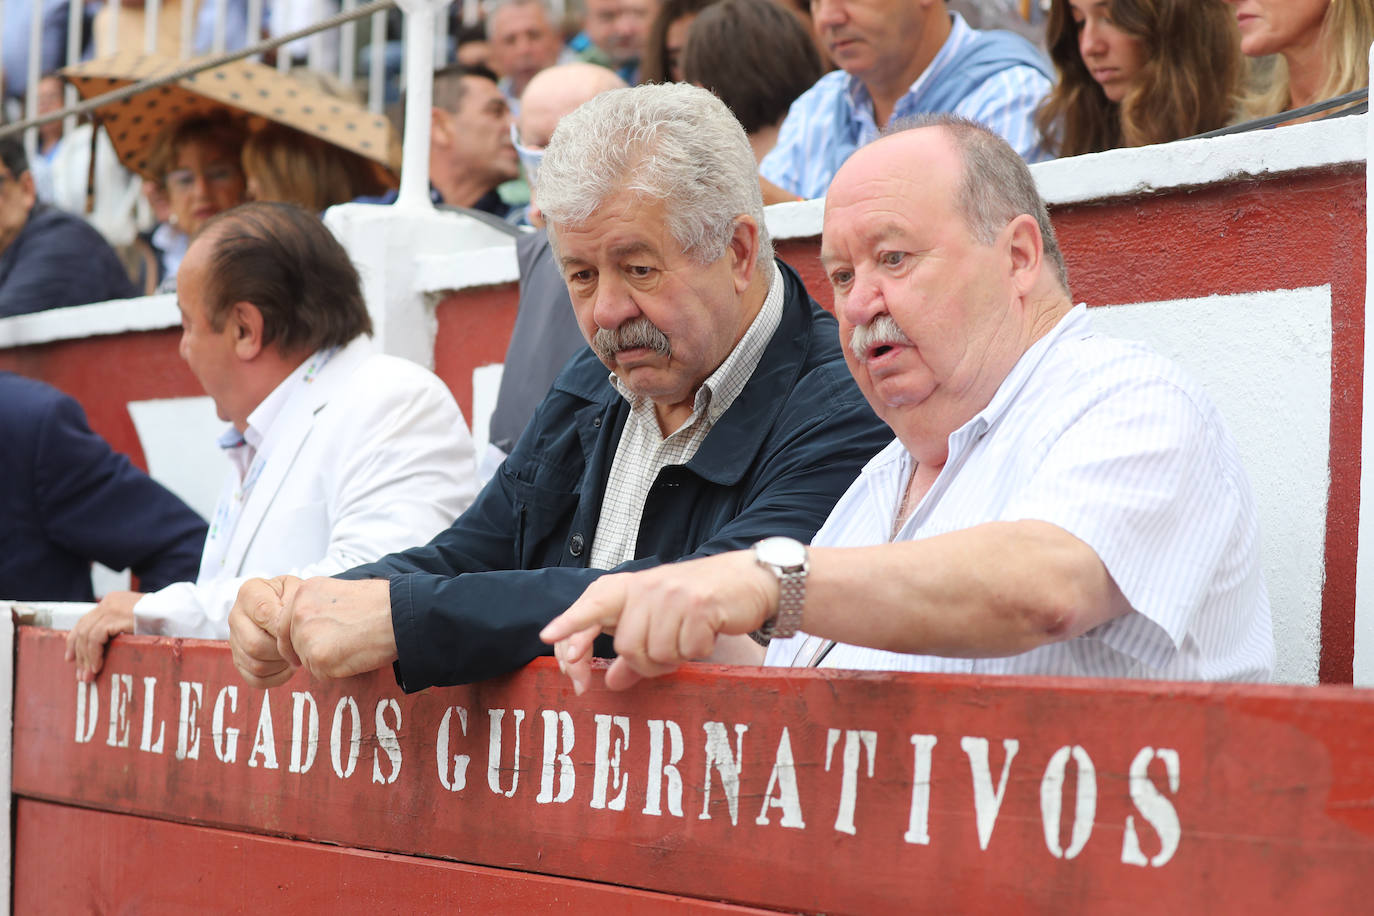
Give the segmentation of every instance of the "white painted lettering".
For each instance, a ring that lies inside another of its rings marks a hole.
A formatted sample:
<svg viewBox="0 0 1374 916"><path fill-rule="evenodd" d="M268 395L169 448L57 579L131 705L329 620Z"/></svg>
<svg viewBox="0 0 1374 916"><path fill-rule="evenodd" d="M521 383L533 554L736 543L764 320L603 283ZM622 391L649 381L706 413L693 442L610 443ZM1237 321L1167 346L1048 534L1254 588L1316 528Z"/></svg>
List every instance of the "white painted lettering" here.
<svg viewBox="0 0 1374 916"><path fill-rule="evenodd" d="M107 743L111 747L129 747L128 701L132 694L132 675L124 674L111 676L109 727Z"/></svg>
<svg viewBox="0 0 1374 916"><path fill-rule="evenodd" d="M291 751L288 773L304 773L309 771L316 757L319 740L319 721L317 705L309 691L296 691L292 693L293 699Z"/></svg>
<svg viewBox="0 0 1374 916"><path fill-rule="evenodd" d="M668 798L667 802L669 813L677 817L683 817L682 802L683 783L677 764L681 762L683 751L683 736L679 726L675 721L650 719L647 724L650 730L650 747L646 786L646 802L642 813L661 817L662 785L666 776ZM664 763L664 741L665 731L669 740L669 761Z"/></svg>
<svg viewBox="0 0 1374 916"><path fill-rule="evenodd" d="M385 699L378 702L375 712L375 721L379 748L374 749L374 765L371 782L379 784L391 784L396 782L401 768L401 751L398 739L398 733L402 723L402 718L399 705L395 699ZM390 764L390 773L384 776L380 763L380 753L385 752ZM386 716L388 710L394 717L394 726L389 723Z"/></svg>
<svg viewBox="0 0 1374 916"><path fill-rule="evenodd" d="M852 835L856 833L854 818L857 795L857 782L861 746L868 751L867 776L872 779L874 772L874 760L877 736L875 731L865 730L845 730L844 758L840 799L834 830ZM831 768L832 753L840 735L840 729L830 728L828 732L825 768L828 773Z"/></svg>
<svg viewBox="0 0 1374 916"><path fill-rule="evenodd" d="M218 693L212 716L212 733L214 748L217 758L224 763L233 763L236 759L237 745L240 733L238 728L226 728L224 724L225 706L227 700L230 713L237 713L237 687L232 684L221 689Z"/></svg>
<svg viewBox="0 0 1374 916"><path fill-rule="evenodd" d="M732 826L737 824L739 784L743 761L742 752L742 739L748 729L747 725L734 725L737 740L736 751L732 756L725 724L720 722L706 722L703 726L706 736L705 759L705 775L703 787L703 808L699 819L710 819L709 809L711 785L711 772L714 767L719 773L726 796Z"/></svg>
<svg viewBox="0 0 1374 916"><path fill-rule="evenodd" d="M75 737L76 743L89 743L93 738L99 716L99 696L97 683L77 681L76 730Z"/></svg>
<svg viewBox="0 0 1374 916"><path fill-rule="evenodd" d="M575 740L574 725L570 714L564 711L543 710L542 715L544 722L544 739L541 787L536 799L538 804L564 803L572 796L575 785L575 773L572 761L569 755ZM558 765L558 795L554 797L555 761ZM556 753L561 732L562 753Z"/></svg>
<svg viewBox="0 0 1374 916"><path fill-rule="evenodd" d="M199 712L203 703L203 684L199 682L190 682L180 681L179 685L180 691L180 701L178 719L178 737L175 755L177 760L198 759L200 740L200 731L198 723Z"/></svg>
<svg viewBox="0 0 1374 916"><path fill-rule="evenodd" d="M344 696L339 701L333 714L331 730L331 758L334 771L339 778L345 779L351 776L354 771L360 751L361 735L361 720L358 706L352 697ZM348 753L345 764L342 739L343 718L345 710L349 712L351 728Z"/></svg>
<svg viewBox="0 0 1374 916"><path fill-rule="evenodd" d="M152 739L152 728L154 716L156 677L144 677L143 725L140 744L140 751L162 754L163 750L165 726L165 722L158 722L157 738L155 743Z"/></svg>
<svg viewBox="0 0 1374 916"><path fill-rule="evenodd" d="M513 797L517 789L519 772L520 727L526 712L522 709L514 709L513 716L515 737L511 773L511 785L509 790L502 790L500 783L501 749L502 741L502 721L505 709L489 709L490 725L489 739L488 784L494 794L503 794L508 798Z"/></svg>
<svg viewBox="0 0 1374 916"><path fill-rule="evenodd" d="M1015 739L1003 739L1005 757L1001 775L995 794L992 787L988 755L989 742L986 738L962 737L961 747L969 758L973 782L976 822L980 848L986 851L1005 792L1011 763L1019 748L1019 742Z"/></svg>
<svg viewBox="0 0 1374 916"><path fill-rule="evenodd" d="M258 757L262 756L264 769L279 769L276 753L273 721L270 708L270 693L263 691L261 708L253 745L247 762L249 767L257 767Z"/></svg>
<svg viewBox="0 0 1374 916"><path fill-rule="evenodd" d="M912 799L908 828L904 836L904 841L911 844L929 845L930 840L928 828L933 747L938 743L935 735L914 734L910 736L910 741L914 748L914 768L912 788Z"/></svg>
<svg viewBox="0 0 1374 916"><path fill-rule="evenodd" d="M1158 791L1148 773L1150 761L1157 758L1163 762L1170 793L1178 794L1180 782L1180 758L1175 749L1146 747L1141 749L1131 763L1129 774L1129 790L1132 800L1140 814L1156 832L1161 842L1161 851L1148 860L1142 851L1133 816L1127 816L1123 841L1122 862L1130 865L1161 867L1174 857L1181 839L1181 827L1177 811L1173 804Z"/></svg>
<svg viewBox="0 0 1374 916"><path fill-rule="evenodd" d="M1040 791L1042 822L1047 849L1057 858L1072 859L1082 851L1091 835L1096 811L1097 792L1094 766L1087 752L1080 746L1062 746L1050 759L1041 782ZM1077 787L1073 822L1069 848L1061 849L1060 838L1063 786L1070 755L1074 762L1077 774Z"/></svg>
<svg viewBox="0 0 1374 916"><path fill-rule="evenodd" d="M621 765L622 754L629 748L629 717L599 714L595 716L596 732L594 779L591 808L624 811L628 784L628 773L622 776ZM608 788L618 788L618 794L607 802ZM612 741L611 730L613 724L621 734Z"/></svg>
<svg viewBox="0 0 1374 916"><path fill-rule="evenodd" d="M797 783L796 770L787 727L783 727L780 739L761 810L756 819L756 824L766 826L769 822L768 811L771 806L782 811L780 826L804 830L805 824L803 819ZM778 797L774 797L775 786L778 790Z"/></svg>
<svg viewBox="0 0 1374 916"><path fill-rule="evenodd" d="M448 763L450 748L450 725L453 712L457 712L462 736L466 738L468 727L468 712L465 707L453 706L446 709L439 726L437 740L437 760L440 783L445 789L455 792L463 790L466 785L466 775L470 760L470 755L454 755L451 778Z"/></svg>

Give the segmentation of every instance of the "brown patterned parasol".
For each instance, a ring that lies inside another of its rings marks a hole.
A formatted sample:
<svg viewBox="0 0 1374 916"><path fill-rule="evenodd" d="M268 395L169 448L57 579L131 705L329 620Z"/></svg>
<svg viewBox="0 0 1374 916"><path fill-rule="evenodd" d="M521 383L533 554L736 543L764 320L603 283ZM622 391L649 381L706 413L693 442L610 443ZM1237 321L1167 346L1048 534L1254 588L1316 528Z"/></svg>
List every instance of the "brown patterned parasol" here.
<svg viewBox="0 0 1374 916"><path fill-rule="evenodd" d="M127 99L100 106L96 112L124 165L148 178L159 178L148 173L147 160L155 141L166 128L187 117L222 110L247 118L250 131L270 121L293 128L371 160L386 183L392 183L400 163L400 141L387 119L345 99L335 98L276 69L248 60L239 60L134 94ZM67 67L62 73L83 98L91 98L142 81L166 76L195 61L173 61L165 57L129 51Z"/></svg>

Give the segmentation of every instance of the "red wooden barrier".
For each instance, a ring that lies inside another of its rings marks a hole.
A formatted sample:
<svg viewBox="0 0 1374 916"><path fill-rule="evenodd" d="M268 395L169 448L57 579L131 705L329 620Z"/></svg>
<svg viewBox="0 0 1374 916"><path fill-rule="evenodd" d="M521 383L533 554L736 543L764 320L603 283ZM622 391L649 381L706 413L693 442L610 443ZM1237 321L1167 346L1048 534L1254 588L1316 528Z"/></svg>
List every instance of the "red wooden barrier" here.
<svg viewBox="0 0 1374 916"><path fill-rule="evenodd" d="M62 657L63 634L23 627L18 638L13 787L18 796L16 906L42 900L42 881L58 881L62 911L115 908L131 900L156 901L144 883L172 885L177 906L247 909L267 901L321 909L330 883L346 909L363 907L352 886L387 887L399 910L449 909L471 888L494 903L482 911L528 911L547 895L617 907L607 886L791 910L876 913L912 912L1367 912L1374 839L1374 694L1347 688L1297 688L696 668L622 695L597 690L575 698L548 659L494 682L403 696L387 672L341 682L294 681L266 693L240 684L223 644L146 638L118 639L94 688L79 687ZM179 874L198 866L207 876L203 885Z"/></svg>

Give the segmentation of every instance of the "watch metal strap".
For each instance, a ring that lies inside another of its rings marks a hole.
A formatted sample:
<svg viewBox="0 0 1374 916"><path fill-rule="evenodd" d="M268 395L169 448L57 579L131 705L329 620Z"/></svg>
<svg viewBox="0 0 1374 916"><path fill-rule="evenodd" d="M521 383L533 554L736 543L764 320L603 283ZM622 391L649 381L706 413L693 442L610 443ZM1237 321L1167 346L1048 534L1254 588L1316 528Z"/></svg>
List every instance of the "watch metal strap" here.
<svg viewBox="0 0 1374 916"><path fill-rule="evenodd" d="M759 632L768 639L793 637L800 627L804 602L807 568L804 564L800 569L790 571L772 567L778 577L779 585L779 601L777 614L762 625Z"/></svg>

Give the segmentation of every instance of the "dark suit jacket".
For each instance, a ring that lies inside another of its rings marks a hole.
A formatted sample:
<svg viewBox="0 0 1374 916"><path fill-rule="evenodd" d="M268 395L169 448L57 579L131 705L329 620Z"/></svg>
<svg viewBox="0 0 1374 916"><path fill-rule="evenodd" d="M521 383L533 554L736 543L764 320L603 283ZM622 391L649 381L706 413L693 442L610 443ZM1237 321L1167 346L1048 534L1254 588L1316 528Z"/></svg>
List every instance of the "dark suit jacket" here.
<svg viewBox="0 0 1374 916"><path fill-rule="evenodd" d="M196 578L207 524L181 500L133 466L90 429L78 402L45 384L0 371L0 544L0 598L40 600L92 601L90 565L94 559L116 570L132 568L144 590Z"/></svg>
<svg viewBox="0 0 1374 916"><path fill-rule="evenodd" d="M32 208L24 226L15 238L0 254L0 317L9 316L74 305L133 297L139 294L114 251L97 230L75 215L41 203Z"/></svg>
<svg viewBox="0 0 1374 916"><path fill-rule="evenodd" d="M552 649L538 640L539 629L569 606L604 571L587 568L605 486L630 405L607 383L608 370L587 347L568 363L505 463L468 510L428 544L343 573L344 578L389 578L393 624L398 647L397 678L406 691L484 679L507 672ZM809 541L867 460L891 440L891 431L873 414L843 362L834 318L811 301L796 273L780 263L785 290L784 315L753 376L686 465L663 468L647 497L634 560L615 569L621 571L742 548L773 534Z"/></svg>
<svg viewBox="0 0 1374 916"><path fill-rule="evenodd" d="M489 426L489 441L508 455L563 367L572 356L588 346L576 322L567 287L554 260L546 231L540 230L517 237L516 244L520 273L520 290L518 312L507 351L497 401Z"/></svg>

